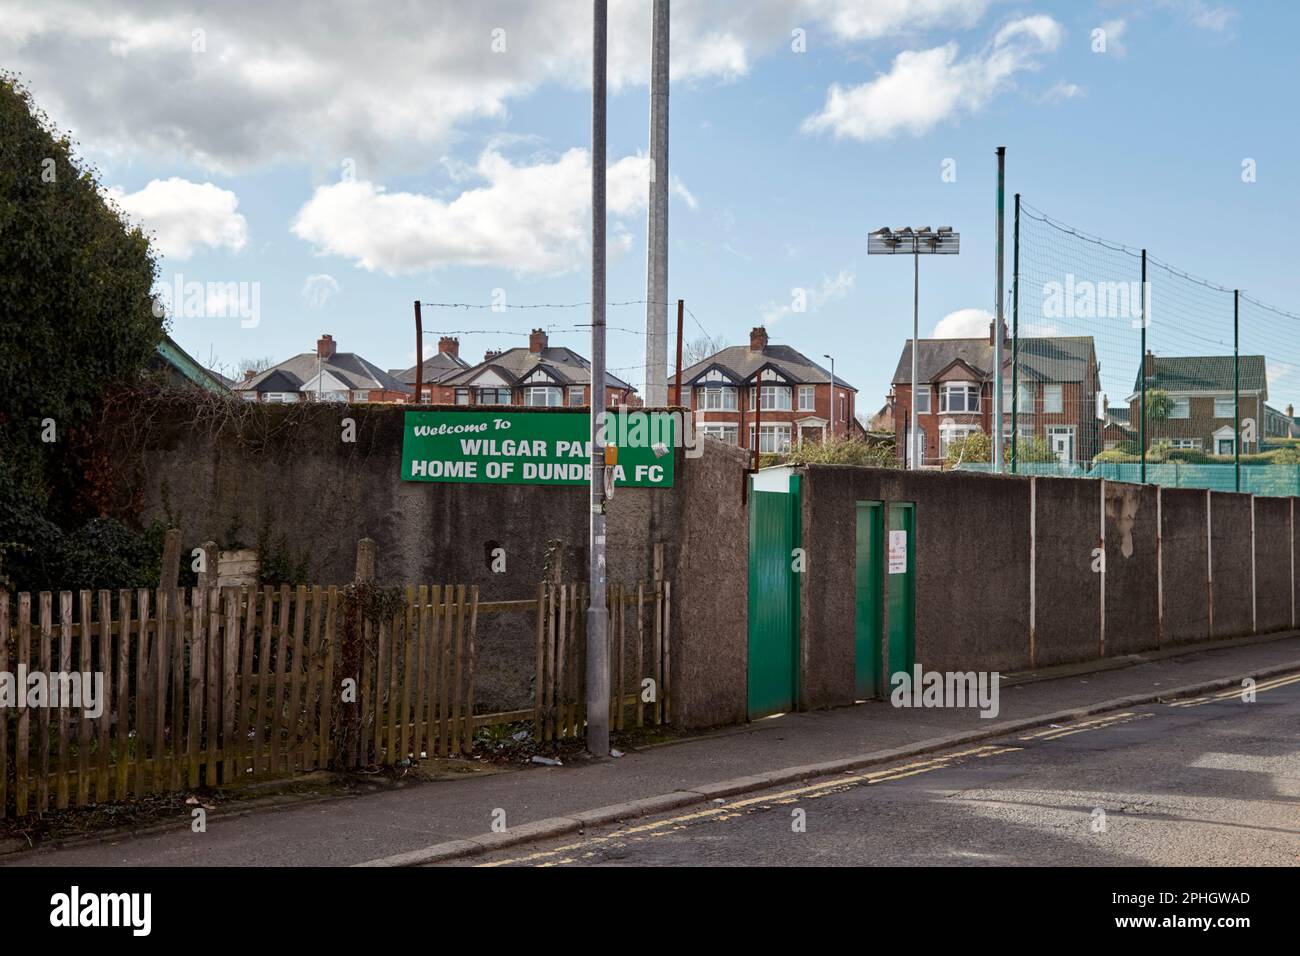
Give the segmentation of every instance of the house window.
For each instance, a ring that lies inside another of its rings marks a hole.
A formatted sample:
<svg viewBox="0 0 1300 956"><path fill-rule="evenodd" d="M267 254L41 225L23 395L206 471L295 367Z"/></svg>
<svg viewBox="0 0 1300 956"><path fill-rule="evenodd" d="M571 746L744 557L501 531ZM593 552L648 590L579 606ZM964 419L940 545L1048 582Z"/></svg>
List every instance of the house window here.
<svg viewBox="0 0 1300 956"><path fill-rule="evenodd" d="M940 405L941 412L979 412L979 386L969 383L946 383L941 386Z"/></svg>
<svg viewBox="0 0 1300 956"><path fill-rule="evenodd" d="M1019 398L1016 409L1017 414L1034 414L1034 406L1033 385L1021 382L1018 389ZM1010 381L1004 379L1003 388L1003 412L1010 415L1012 405L1012 390Z"/></svg>
<svg viewBox="0 0 1300 956"><path fill-rule="evenodd" d="M847 421L848 417L848 399L846 395L842 394L840 396L840 421Z"/></svg>
<svg viewBox="0 0 1300 956"><path fill-rule="evenodd" d="M512 404L511 395L511 390L507 388L479 388L477 396L477 404L484 405L508 405Z"/></svg>
<svg viewBox="0 0 1300 956"><path fill-rule="evenodd" d="M737 391L734 387L718 386L706 386L698 389L698 407L705 410L737 410Z"/></svg>
<svg viewBox="0 0 1300 956"><path fill-rule="evenodd" d="M738 443L738 429L736 425L709 424L702 427L703 434L722 441L728 444L735 445Z"/></svg>
<svg viewBox="0 0 1300 956"><path fill-rule="evenodd" d="M460 405L467 405L471 404L471 390L467 388L455 388L455 404Z"/></svg>
<svg viewBox="0 0 1300 956"><path fill-rule="evenodd" d="M760 453L783 453L789 449L791 442L791 426L787 424L764 424L761 429L759 449ZM751 423L749 431L750 435L750 448L753 444L754 427Z"/></svg>
<svg viewBox="0 0 1300 956"><path fill-rule="evenodd" d="M926 414L930 413L931 397L931 390L929 386L925 385L920 388L916 393L916 409L919 414Z"/></svg>
<svg viewBox="0 0 1300 956"><path fill-rule="evenodd" d="M1190 416L1190 399L1185 398L1172 398L1172 407L1168 417L1171 419L1188 419Z"/></svg>
<svg viewBox="0 0 1300 956"><path fill-rule="evenodd" d="M242 391L242 396L245 401L249 401L256 402L258 399L258 394L254 391Z"/></svg>
<svg viewBox="0 0 1300 956"><path fill-rule="evenodd" d="M952 425L950 426L941 426L939 434L940 438L939 456L946 459L949 446L952 442L981 431L977 425Z"/></svg>
<svg viewBox="0 0 1300 956"><path fill-rule="evenodd" d="M761 410L791 410L791 387L781 385L763 385L761 393ZM750 407L752 408L754 401L754 387L750 386Z"/></svg>
<svg viewBox="0 0 1300 956"><path fill-rule="evenodd" d="M1063 390L1061 384L1047 384L1043 386L1044 413L1059 413L1063 412Z"/></svg>
<svg viewBox="0 0 1300 956"><path fill-rule="evenodd" d="M584 404L584 388L581 386L570 386L568 389L568 406L580 406Z"/></svg>
<svg viewBox="0 0 1300 956"><path fill-rule="evenodd" d="M1216 440L1216 454L1223 456L1229 456L1235 453L1233 438L1221 438Z"/></svg>
<svg viewBox="0 0 1300 956"><path fill-rule="evenodd" d="M799 411L811 411L815 410L815 387L812 385L799 385Z"/></svg>
<svg viewBox="0 0 1300 956"><path fill-rule="evenodd" d="M270 403L293 403L299 401L299 394L291 392L269 392L265 394L265 402Z"/></svg>
<svg viewBox="0 0 1300 956"><path fill-rule="evenodd" d="M1214 418L1235 418L1235 402L1233 397L1214 398Z"/></svg>
<svg viewBox="0 0 1300 956"><path fill-rule="evenodd" d="M559 407L562 403L562 389L557 386L530 386L524 389L524 405L528 407Z"/></svg>
<svg viewBox="0 0 1300 956"><path fill-rule="evenodd" d="M1173 439L1163 439L1172 449L1187 450L1200 450L1202 447L1202 439L1178 438Z"/></svg>
<svg viewBox="0 0 1300 956"><path fill-rule="evenodd" d="M339 402L346 403L349 399L349 391L345 389L343 390L327 390L317 393L313 393L313 397L320 401Z"/></svg>

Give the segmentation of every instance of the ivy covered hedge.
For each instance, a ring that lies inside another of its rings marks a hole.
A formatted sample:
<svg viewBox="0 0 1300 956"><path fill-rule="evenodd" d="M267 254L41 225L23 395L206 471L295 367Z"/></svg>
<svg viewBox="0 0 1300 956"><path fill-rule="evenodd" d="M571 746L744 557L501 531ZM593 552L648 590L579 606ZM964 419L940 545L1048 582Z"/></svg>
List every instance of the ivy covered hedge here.
<svg viewBox="0 0 1300 956"><path fill-rule="evenodd" d="M25 589L136 585L149 576L148 559L157 531L129 528L101 517L80 493L81 471L72 448L87 437L102 398L119 383L137 380L164 333L163 320L154 313L151 295L158 269L147 237L106 200L95 172L81 166L69 138L53 127L14 75L0 74L0 344L0 586Z"/></svg>

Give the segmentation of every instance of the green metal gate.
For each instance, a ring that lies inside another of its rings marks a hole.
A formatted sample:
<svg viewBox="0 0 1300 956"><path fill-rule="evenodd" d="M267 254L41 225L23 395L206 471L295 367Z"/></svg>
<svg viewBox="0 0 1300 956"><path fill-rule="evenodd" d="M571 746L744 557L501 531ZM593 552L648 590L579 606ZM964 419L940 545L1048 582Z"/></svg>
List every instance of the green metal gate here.
<svg viewBox="0 0 1300 956"><path fill-rule="evenodd" d="M788 475L788 490L755 490L752 478L749 491L748 698L748 711L751 718L793 710L797 702L799 646L799 582L794 550L800 546L800 478L796 475Z"/></svg>
<svg viewBox="0 0 1300 956"><path fill-rule="evenodd" d="M887 542L888 554L888 668L891 676L901 671L910 673L915 662L915 570L916 553L915 540L915 506L911 503L890 503L888 519L889 538Z"/></svg>
<svg viewBox="0 0 1300 956"><path fill-rule="evenodd" d="M860 700L882 693L882 631L883 623L882 578L884 511L882 501L858 501L856 516L855 625L855 693Z"/></svg>

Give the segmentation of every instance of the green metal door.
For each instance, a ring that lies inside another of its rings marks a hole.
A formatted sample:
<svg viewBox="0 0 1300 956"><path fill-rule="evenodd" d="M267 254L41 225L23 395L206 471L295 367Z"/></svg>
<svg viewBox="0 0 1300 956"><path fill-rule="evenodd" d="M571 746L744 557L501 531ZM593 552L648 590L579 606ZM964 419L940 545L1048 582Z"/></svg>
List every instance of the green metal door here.
<svg viewBox="0 0 1300 956"><path fill-rule="evenodd" d="M856 514L855 631L855 676L856 696L860 699L876 696L882 692L882 622L883 614L882 589L883 535L883 504L878 501L858 501Z"/></svg>
<svg viewBox="0 0 1300 956"><path fill-rule="evenodd" d="M891 676L901 671L910 673L915 662L915 506L911 503L891 503L889 507L887 548L888 594L888 668Z"/></svg>
<svg viewBox="0 0 1300 956"><path fill-rule="evenodd" d="M789 492L750 490L748 666L748 711L751 718L793 710L797 700L798 651L798 577L794 569L794 549L799 547L800 503L798 476L789 476Z"/></svg>

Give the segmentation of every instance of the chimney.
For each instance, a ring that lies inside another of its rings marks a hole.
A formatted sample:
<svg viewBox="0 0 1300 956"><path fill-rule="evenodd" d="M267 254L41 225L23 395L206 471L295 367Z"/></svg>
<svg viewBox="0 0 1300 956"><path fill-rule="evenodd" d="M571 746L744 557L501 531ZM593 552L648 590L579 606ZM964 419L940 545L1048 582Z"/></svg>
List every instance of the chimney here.
<svg viewBox="0 0 1300 956"><path fill-rule="evenodd" d="M1103 412L1103 416L1107 415L1109 410L1109 403L1108 396L1103 395L1103 400L1102 404Z"/></svg>
<svg viewBox="0 0 1300 956"><path fill-rule="evenodd" d="M501 354L500 350L488 349L485 353L484 358L484 362L493 360Z"/></svg>
<svg viewBox="0 0 1300 956"><path fill-rule="evenodd" d="M990 347L994 346L995 331L996 325L996 319L989 323L989 336L988 343ZM1005 322L1003 324L1003 340L1004 348L1008 347L1011 340L1009 330Z"/></svg>
<svg viewBox="0 0 1300 956"><path fill-rule="evenodd" d="M446 353L450 355L454 358L458 357L458 352L459 342L458 338L446 336L442 336L438 342L438 353Z"/></svg>
<svg viewBox="0 0 1300 956"><path fill-rule="evenodd" d="M768 343L768 335L764 326L757 326L752 329L750 335L750 351L760 352L764 350Z"/></svg>
<svg viewBox="0 0 1300 956"><path fill-rule="evenodd" d="M548 347L548 335L541 329L532 329L529 339L529 351L535 354L539 354Z"/></svg>
<svg viewBox="0 0 1300 956"><path fill-rule="evenodd" d="M323 334L316 344L316 351L319 358L326 360L330 359L335 354L336 348L336 344L330 334Z"/></svg>
<svg viewBox="0 0 1300 956"><path fill-rule="evenodd" d="M1155 377L1156 371L1156 363L1154 354L1151 350L1147 350L1144 359L1144 366L1143 373L1145 378L1149 380Z"/></svg>
<svg viewBox="0 0 1300 956"><path fill-rule="evenodd" d="M1294 404L1288 404L1286 408L1286 413L1288 418L1294 419L1295 415L1294 408Z"/></svg>
<svg viewBox="0 0 1300 956"><path fill-rule="evenodd" d="M244 371L244 382L246 383L251 381L258 374L255 369L249 368Z"/></svg>

